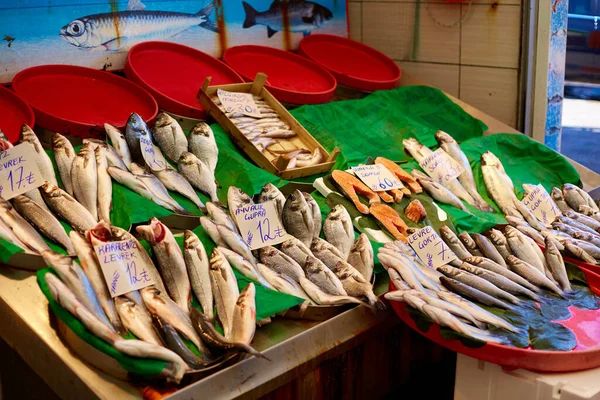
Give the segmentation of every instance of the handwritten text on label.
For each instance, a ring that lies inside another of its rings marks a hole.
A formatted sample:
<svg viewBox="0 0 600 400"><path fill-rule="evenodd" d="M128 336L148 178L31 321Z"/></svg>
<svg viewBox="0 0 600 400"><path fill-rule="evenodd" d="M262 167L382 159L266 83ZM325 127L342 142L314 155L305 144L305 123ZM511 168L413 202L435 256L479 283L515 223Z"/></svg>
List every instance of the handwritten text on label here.
<svg viewBox="0 0 600 400"><path fill-rule="evenodd" d="M446 153L443 149L440 148L424 159L419 164L424 171L433 179L440 184L444 185L455 179L465 171L460 164Z"/></svg>
<svg viewBox="0 0 600 400"><path fill-rule="evenodd" d="M266 203L255 204L241 207L235 210L235 217L242 237L248 246L253 250L261 248L266 246L279 244L288 239L288 235L283 227L273 202L264 202Z"/></svg>
<svg viewBox="0 0 600 400"><path fill-rule="evenodd" d="M145 267L145 263L140 254L145 249L139 249L135 240L124 240L98 245L94 247L96 254L101 266L106 283L110 290L111 297L115 297L139 289L152 285L154 281Z"/></svg>
<svg viewBox="0 0 600 400"><path fill-rule="evenodd" d="M353 172L373 191L385 191L395 189L400 189L404 187L402 183L387 169L383 165L377 164L373 164L371 165L360 165L352 168Z"/></svg>
<svg viewBox="0 0 600 400"><path fill-rule="evenodd" d="M557 216L561 214L561 212L544 187L540 184L531 192L523 197L522 203L533 213L536 218L546 225L552 223Z"/></svg>
<svg viewBox="0 0 600 400"><path fill-rule="evenodd" d="M426 226L408 237L408 241L419 257L425 264L435 269L440 266L447 264L457 258L450 248L449 248L431 226Z"/></svg>
<svg viewBox="0 0 600 400"><path fill-rule="evenodd" d="M167 168L167 163L159 148L153 144L151 139L149 135L140 135L140 145L143 157L148 167L155 171L161 171Z"/></svg>
<svg viewBox="0 0 600 400"><path fill-rule="evenodd" d="M28 143L23 143L5 151L0 151L0 196L6 200L8 200L18 195L39 187L45 182L36 163L36 158L40 156L34 150L32 145Z"/></svg>
<svg viewBox="0 0 600 400"><path fill-rule="evenodd" d="M219 89L217 91L217 95L226 112L231 113L238 113L254 117L260 117L261 115L251 93L230 92Z"/></svg>

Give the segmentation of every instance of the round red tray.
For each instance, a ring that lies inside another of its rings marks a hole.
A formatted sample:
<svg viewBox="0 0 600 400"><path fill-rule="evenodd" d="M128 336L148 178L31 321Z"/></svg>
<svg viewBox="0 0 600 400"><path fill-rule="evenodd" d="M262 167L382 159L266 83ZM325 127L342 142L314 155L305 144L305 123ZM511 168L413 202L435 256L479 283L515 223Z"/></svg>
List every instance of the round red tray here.
<svg viewBox="0 0 600 400"><path fill-rule="evenodd" d="M301 39L299 46L299 53L317 63L331 72L339 84L352 88L367 91L391 89L398 85L402 72L394 61L382 53L359 42L338 36L322 34L314 34Z"/></svg>
<svg viewBox="0 0 600 400"><path fill-rule="evenodd" d="M319 65L305 58L290 52L263 46L246 45L228 48L223 55L223 60L244 78L248 81L253 81L257 73L262 72L267 75L267 88L279 101L297 104L318 104L332 100L334 95L337 84L336 79L325 69Z"/></svg>
<svg viewBox="0 0 600 400"><path fill-rule="evenodd" d="M1 113L0 124L0 128L11 142L15 143L19 138L22 125L26 124L33 128L35 121L34 113L29 105L20 97L14 92L0 85L0 107Z"/></svg>
<svg viewBox="0 0 600 400"><path fill-rule="evenodd" d="M427 332L421 331L406 309L406 303L390 301L392 308L400 319L421 335L450 350L478 359L494 363L509 369L521 368L541 372L570 372L595 368L600 366L600 339L597 334L592 338L584 331L584 327L589 324L589 317L582 313L575 313L570 317L569 327L575 335L578 341L578 347L570 351L551 351L524 349L492 343L488 343L478 349L465 346L457 339L448 340L442 337L440 331L440 326L433 323ZM596 285L600 283L600 276L582 267L591 290L598 294L600 290ZM600 328L600 309L592 311L597 315L596 320ZM396 290L395 286L390 282L390 291ZM578 323L579 319L586 319L580 324ZM587 343L582 346L583 338ZM595 342L590 346L590 341Z"/></svg>
<svg viewBox="0 0 600 400"><path fill-rule="evenodd" d="M232 69L228 65L213 57L196 49L179 44L166 42L152 41L135 45L128 53L125 66L125 73L128 78L145 88L153 95L161 109L185 117L200 119L205 119L207 115L197 99L197 94L207 76L212 76L210 85L218 85L244 82L242 78Z"/></svg>
<svg viewBox="0 0 600 400"><path fill-rule="evenodd" d="M23 70L14 77L12 84L14 89L34 110L38 126L48 130L78 137L104 136L103 124L108 123L119 128L124 127L130 114L135 112L141 115L148 123L153 122L158 112L157 103L149 93L136 84L114 74L89 68L64 65L43 65Z"/></svg>

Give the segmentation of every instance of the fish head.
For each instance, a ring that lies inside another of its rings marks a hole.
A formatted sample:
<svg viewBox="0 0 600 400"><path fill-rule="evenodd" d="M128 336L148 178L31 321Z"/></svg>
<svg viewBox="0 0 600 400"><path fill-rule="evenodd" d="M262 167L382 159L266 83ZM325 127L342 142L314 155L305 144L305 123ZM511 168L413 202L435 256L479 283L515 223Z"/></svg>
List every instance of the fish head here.
<svg viewBox="0 0 600 400"><path fill-rule="evenodd" d="M58 268L62 267L66 267L70 268L72 266L73 262L72 258L68 256L57 253L51 250L46 250L41 253L43 259L47 266Z"/></svg>
<svg viewBox="0 0 600 400"><path fill-rule="evenodd" d="M63 191L57 186L45 180L44 184L42 184L41 188L43 193L49 197L59 197L63 195Z"/></svg>
<svg viewBox="0 0 600 400"><path fill-rule="evenodd" d="M201 122L194 126L190 132L190 135L198 135L206 137L214 136L212 130L208 124L204 122Z"/></svg>
<svg viewBox="0 0 600 400"><path fill-rule="evenodd" d="M248 298L254 298L256 293L256 289L254 283L250 282L241 292L239 296L236 304L240 305Z"/></svg>
<svg viewBox="0 0 600 400"><path fill-rule="evenodd" d="M495 229L491 229L489 233L489 237L493 244L496 245L500 245L504 244L505 240L505 238L503 234L499 231Z"/></svg>
<svg viewBox="0 0 600 400"><path fill-rule="evenodd" d="M162 222L160 222L157 218L153 217L148 225L143 225L136 227L136 232L153 246L160 243L165 239L168 227L167 229Z"/></svg>
<svg viewBox="0 0 600 400"><path fill-rule="evenodd" d="M162 128L170 125L175 122L176 122L170 115L164 112L160 112L157 117L155 125L155 128Z"/></svg>
<svg viewBox="0 0 600 400"><path fill-rule="evenodd" d="M190 165L196 164L199 160L198 159L193 153L189 152L184 152L181 156L178 162L179 164Z"/></svg>
<svg viewBox="0 0 600 400"><path fill-rule="evenodd" d="M10 202L1 197L0 198L0 210L5 211L10 211L12 208L12 206Z"/></svg>
<svg viewBox="0 0 600 400"><path fill-rule="evenodd" d="M322 25L333 18L333 13L327 8L319 4L315 3L312 12L313 24L318 27Z"/></svg>
<svg viewBox="0 0 600 400"><path fill-rule="evenodd" d="M276 256L278 251L272 246L265 246L259 250L259 256L261 260L268 258Z"/></svg>
<svg viewBox="0 0 600 400"><path fill-rule="evenodd" d="M103 40L103 39L99 32L97 21L89 18L80 18L72 21L68 24L62 27L59 35L66 41L73 46L86 49L99 47L109 40Z"/></svg>
<svg viewBox="0 0 600 400"><path fill-rule="evenodd" d="M145 175L146 173L146 172L145 168L134 162L133 161L130 165L130 170L132 174L137 175Z"/></svg>
<svg viewBox="0 0 600 400"><path fill-rule="evenodd" d="M288 199L286 201L286 206L288 203L291 210L292 211L298 211L304 208L308 207L308 205L305 198L303 194L300 190L296 189L293 193L289 195Z"/></svg>
<svg viewBox="0 0 600 400"><path fill-rule="evenodd" d="M506 261L510 264L515 264L521 262L521 260L520 259L513 255L508 255L506 259Z"/></svg>
<svg viewBox="0 0 600 400"><path fill-rule="evenodd" d="M556 201L560 200L564 200L562 192L559 188L555 187L553 187L553 189L551 191L551 195L552 199Z"/></svg>
<svg viewBox="0 0 600 400"><path fill-rule="evenodd" d="M127 129L131 129L137 133L143 132L147 132L148 128L143 118L138 114L134 112L133 112L128 119L126 126Z"/></svg>
<svg viewBox="0 0 600 400"><path fill-rule="evenodd" d="M200 240L199 239L192 231L188 230L186 230L184 236L184 248L187 249L194 249L200 244Z"/></svg>
<svg viewBox="0 0 600 400"><path fill-rule="evenodd" d="M225 258L221 251L216 248L214 248L210 256L209 265L210 270L216 271L220 270L221 266L225 262Z"/></svg>
<svg viewBox="0 0 600 400"><path fill-rule="evenodd" d="M440 143L456 143L456 142L452 136L445 132L440 130L439 129L435 135L436 140Z"/></svg>
<svg viewBox="0 0 600 400"><path fill-rule="evenodd" d="M27 124L23 124L21 128L20 137L20 142L29 142L34 141L36 140L36 136L34 132Z"/></svg>
<svg viewBox="0 0 600 400"><path fill-rule="evenodd" d="M113 137L111 136L115 135L115 137L119 137L123 138L124 137L120 130L112 125L111 124L105 123L104 126L104 128L109 137Z"/></svg>
<svg viewBox="0 0 600 400"><path fill-rule="evenodd" d="M0 149L1 151L5 151L13 147L14 147L12 143L6 139L4 138L0 138ZM1 134L1 130L0 132Z"/></svg>
<svg viewBox="0 0 600 400"><path fill-rule="evenodd" d="M105 221L100 221L102 222L97 223L94 227L88 230L85 234L88 241L94 245L104 243L111 241L112 237L111 227L110 223Z"/></svg>
<svg viewBox="0 0 600 400"><path fill-rule="evenodd" d="M404 139L402 142L404 149L405 152L408 152L417 151L422 145L417 139L413 138L407 138L409 139Z"/></svg>
<svg viewBox="0 0 600 400"><path fill-rule="evenodd" d="M505 228L505 237L508 238L512 238L518 236L519 232L517 229L512 226L508 225Z"/></svg>
<svg viewBox="0 0 600 400"><path fill-rule="evenodd" d="M348 214L347 211L343 205L339 204L333 207L329 213L326 218L326 220L330 220L337 221L343 219L345 216L345 214Z"/></svg>
<svg viewBox="0 0 600 400"><path fill-rule="evenodd" d="M54 133L52 137L52 146L54 150L64 148L68 146L68 139L59 133Z"/></svg>

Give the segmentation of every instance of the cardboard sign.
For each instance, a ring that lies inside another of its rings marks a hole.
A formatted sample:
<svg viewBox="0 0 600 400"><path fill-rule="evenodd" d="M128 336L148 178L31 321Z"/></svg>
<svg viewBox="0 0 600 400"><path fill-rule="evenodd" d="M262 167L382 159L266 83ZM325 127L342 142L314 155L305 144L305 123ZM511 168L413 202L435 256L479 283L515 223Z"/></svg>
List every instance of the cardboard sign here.
<svg viewBox="0 0 600 400"><path fill-rule="evenodd" d="M284 229L276 210L275 204L272 201L241 207L235 210L235 216L242 238L252 250L259 249L268 245L275 245L283 242L288 239L288 235Z"/></svg>
<svg viewBox="0 0 600 400"><path fill-rule="evenodd" d="M360 165L352 168L354 174L358 177L373 191L385 191L395 189L400 189L404 187L400 180L397 179L392 172L391 172L381 164L373 164L371 165Z"/></svg>
<svg viewBox="0 0 600 400"><path fill-rule="evenodd" d="M36 163L36 158L40 157L29 143L23 143L5 151L0 151L0 197L8 200L18 195L40 187L45 182Z"/></svg>
<svg viewBox="0 0 600 400"><path fill-rule="evenodd" d="M146 287L154 284L154 281L145 267L145 263L139 251L146 251L139 248L134 240L125 240L123 241L110 242L100 245L94 246L95 251L103 272L104 277L112 297L114 297Z"/></svg>
<svg viewBox="0 0 600 400"><path fill-rule="evenodd" d="M455 160L447 154L444 150L440 148L424 159L419 164L424 171L433 179L440 184L445 185L460 176L464 171L463 167Z"/></svg>
<svg viewBox="0 0 600 400"><path fill-rule="evenodd" d="M140 145L142 154L145 161L149 168L150 168L154 171L161 171L167 168L167 162L162 154L161 150L156 146L153 143L149 135L145 135L141 134L140 137Z"/></svg>
<svg viewBox="0 0 600 400"><path fill-rule="evenodd" d="M561 215L561 212L544 187L541 184L536 186L534 190L523 197L522 203L533 213L533 215L545 225L552 223L557 216Z"/></svg>
<svg viewBox="0 0 600 400"><path fill-rule="evenodd" d="M440 266L445 265L454 260L458 258L457 257L431 226L426 226L408 237L408 242L415 251L423 263L435 269Z"/></svg>
<svg viewBox="0 0 600 400"><path fill-rule="evenodd" d="M217 95L226 112L231 113L238 113L253 117L260 117L261 114L253 99L252 94L248 93L230 92L219 89L217 91Z"/></svg>

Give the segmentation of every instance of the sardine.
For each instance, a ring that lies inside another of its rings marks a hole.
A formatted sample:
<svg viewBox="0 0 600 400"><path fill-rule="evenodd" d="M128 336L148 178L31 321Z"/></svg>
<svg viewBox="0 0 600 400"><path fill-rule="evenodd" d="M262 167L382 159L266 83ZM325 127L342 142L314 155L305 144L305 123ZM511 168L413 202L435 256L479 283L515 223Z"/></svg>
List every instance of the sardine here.
<svg viewBox="0 0 600 400"><path fill-rule="evenodd" d="M150 130L141 116L134 112L130 116L126 125L125 138L131 157L131 161L145 166L145 161L143 157L140 142L140 138L142 135L146 135L151 138Z"/></svg>
<svg viewBox="0 0 600 400"><path fill-rule="evenodd" d="M544 254L549 269L557 282L560 286L562 290L571 291L571 286L568 277L566 269L563 258L558 249L554 244L552 240L546 237Z"/></svg>
<svg viewBox="0 0 600 400"><path fill-rule="evenodd" d="M227 212L226 210L216 203L208 202L206 205L207 211L210 217L214 220L217 225L221 225L226 227L230 229L231 231L235 232L239 232L236 224L232 218Z"/></svg>
<svg viewBox="0 0 600 400"><path fill-rule="evenodd" d="M197 236L192 231L186 230L184 240L184 259L192 289L202 308L203 312L209 320L213 321L214 317L213 307L214 301L209 270L209 260L205 249L202 243Z"/></svg>
<svg viewBox="0 0 600 400"><path fill-rule="evenodd" d="M125 167L128 169L132 161L132 159L126 139L122 132L113 126L105 123L104 126L106 132L112 144L112 146L116 151Z"/></svg>
<svg viewBox="0 0 600 400"><path fill-rule="evenodd" d="M227 247L227 243L225 241L221 236L217 228L217 224L209 217L204 216L200 218L200 223L203 229L210 237L213 242L218 246Z"/></svg>
<svg viewBox="0 0 600 400"><path fill-rule="evenodd" d="M344 289L348 295L356 298L370 305L373 310L381 311L387 307L376 297L373 291L371 283L365 280L363 276L353 267L345 261L339 261L336 265L333 271L342 283Z"/></svg>
<svg viewBox="0 0 600 400"><path fill-rule="evenodd" d="M312 303L312 301L308 294L304 291L300 285L291 278L283 275L273 270L261 263L257 263L257 268L259 272L272 287L279 292L294 296L299 298L304 299L310 303Z"/></svg>
<svg viewBox="0 0 600 400"><path fill-rule="evenodd" d="M235 213L237 209L255 204L251 197L242 190L234 186L230 186L228 190L227 198L228 204L228 208L232 217L235 218Z"/></svg>
<svg viewBox="0 0 600 400"><path fill-rule="evenodd" d="M514 306L497 299L477 289L467 285L457 280L445 276L440 278L443 285L450 290L457 293L468 297L479 302L490 306L497 307L509 310L514 310Z"/></svg>
<svg viewBox="0 0 600 400"><path fill-rule="evenodd" d="M264 203L269 201L273 201L274 203L280 219L282 218L282 214L284 205L286 200L285 197L277 187L271 183L266 183L263 187L261 191L258 196L258 203Z"/></svg>
<svg viewBox="0 0 600 400"><path fill-rule="evenodd" d="M52 137L52 144L53 154L63 186L69 195L73 195L73 189L71 175L71 170L73 161L76 155L75 151L70 141L59 133L55 133Z"/></svg>
<svg viewBox="0 0 600 400"><path fill-rule="evenodd" d="M337 248L343 256L344 259L347 259L354 242L354 230L351 218L344 206L338 204L332 208L326 218L323 226L323 230L326 240Z"/></svg>
<svg viewBox="0 0 600 400"><path fill-rule="evenodd" d="M169 160L176 163L184 152L187 152L188 148L188 141L180 125L171 116L164 112L162 112L157 115L156 123L153 129L152 136L157 143L159 147Z"/></svg>
<svg viewBox="0 0 600 400"><path fill-rule="evenodd" d="M302 192L296 189L286 200L283 210L283 216L282 221L286 232L299 239L306 245L309 246L313 238L313 230L314 226L313 215L311 208L307 202Z"/></svg>
<svg viewBox="0 0 600 400"><path fill-rule="evenodd" d="M530 264L514 256L510 256L507 261L510 269L524 278L533 284L547 289L563 297L563 292L542 272Z"/></svg>
<svg viewBox="0 0 600 400"><path fill-rule="evenodd" d="M212 202L218 202L219 200L217 194L217 186L213 171L193 154L186 151L180 158L178 162L178 168L180 173L196 188L210 197Z"/></svg>
<svg viewBox="0 0 600 400"><path fill-rule="evenodd" d="M17 212L9 202L0 197L0 218L2 221L25 246L36 253L39 254L51 249L49 247L40 234Z"/></svg>
<svg viewBox="0 0 600 400"><path fill-rule="evenodd" d="M439 228L439 232L443 240L459 259L463 260L462 259L473 256L467 249L459 239L450 228L444 225Z"/></svg>
<svg viewBox="0 0 600 400"><path fill-rule="evenodd" d="M212 289L218 317L221 324L226 338L230 338L233 327L233 314L236 302L239 296L239 291L236 279L230 265L223 254L219 250L215 248L211 255L209 264Z"/></svg>
<svg viewBox="0 0 600 400"><path fill-rule="evenodd" d="M568 205L575 210L578 210L580 205L586 205L592 208L594 211L599 212L600 210L594 201L589 194L580 188L572 184L564 183L562 191L565 199Z"/></svg>
<svg viewBox="0 0 600 400"><path fill-rule="evenodd" d="M281 244L280 249L281 251L290 257L295 261L303 268L308 257L313 255L312 251L300 240L292 236L291 238Z"/></svg>
<svg viewBox="0 0 600 400"><path fill-rule="evenodd" d="M416 169L411 172L412 175L431 196L434 199L442 203L454 206L468 213L470 213L458 197L447 188L442 185L435 182L430 178Z"/></svg>
<svg viewBox="0 0 600 400"><path fill-rule="evenodd" d="M176 329L159 316L155 314L152 319L157 331L161 333L162 339L166 347L180 356L186 363L190 367L195 370L201 369L210 365L211 361L206 362L194 354L187 346L177 332Z"/></svg>
<svg viewBox="0 0 600 400"><path fill-rule="evenodd" d="M496 248L492 242L485 236L477 233L472 233L471 236L485 257L486 257L501 265L507 267L504 259L500 253Z"/></svg>
<svg viewBox="0 0 600 400"><path fill-rule="evenodd" d="M72 165L71 176L73 188L74 196L90 213L97 222L98 218L98 178L96 160L95 155L89 144L83 146L75 158Z"/></svg>
<svg viewBox="0 0 600 400"><path fill-rule="evenodd" d="M218 158L218 149L213 132L209 125L204 122L201 122L192 128L189 134L188 141L188 150L196 156L200 160L206 164L210 170L214 172L216 169Z"/></svg>
<svg viewBox="0 0 600 400"><path fill-rule="evenodd" d="M301 277L305 276L304 271L300 265L284 253L271 246L267 246L259 249L260 261L262 263L271 269L276 271L283 275L287 276L298 282Z"/></svg>
<svg viewBox="0 0 600 400"><path fill-rule="evenodd" d="M57 186L47 182L42 185L42 194L49 207L58 215L67 222L75 229L79 232L83 233L94 226L97 222L88 210L67 193Z"/></svg>
<svg viewBox="0 0 600 400"><path fill-rule="evenodd" d="M237 232L232 231L226 227L221 225L216 225L216 228L219 234L226 246L223 246L229 248L242 256L247 260L256 267L257 261L252 252L250 248L243 239Z"/></svg>
<svg viewBox="0 0 600 400"><path fill-rule="evenodd" d="M509 176L505 173L504 169L500 161L495 155L488 151L481 156L481 160L482 172L486 188L490 196L496 203L504 214L520 217L521 215L514 205L513 201L516 197L514 193L514 186L512 181Z"/></svg>
<svg viewBox="0 0 600 400"><path fill-rule="evenodd" d="M179 193L191 201L204 213L206 213L206 207L197 194L189 182L178 172L169 165L167 168L157 171L152 169L152 172L167 189Z"/></svg>
<svg viewBox="0 0 600 400"><path fill-rule="evenodd" d="M460 240L465 247L469 252L471 254L474 256L483 256L483 253L480 251L472 237L470 236L468 232L464 231L458 235L458 236Z"/></svg>
<svg viewBox="0 0 600 400"><path fill-rule="evenodd" d="M536 301L539 301L539 297L535 293L511 280L504 276L489 270L475 266L464 261L460 268L463 270L487 281L499 288L515 295L524 295Z"/></svg>
<svg viewBox="0 0 600 400"><path fill-rule="evenodd" d="M535 249L536 245L532 245L521 232L514 228L507 225L505 236L512 252L520 259L532 265L542 273L545 273L545 267L543 262L538 255Z"/></svg>
<svg viewBox="0 0 600 400"><path fill-rule="evenodd" d="M361 233L352 246L347 261L350 264L360 272L366 280L370 282L372 278L374 269L374 257L372 245L365 233Z"/></svg>
<svg viewBox="0 0 600 400"><path fill-rule="evenodd" d="M104 220L110 222L110 213L112 209L112 180L107 170L108 166L106 158L106 150L100 146L95 149L95 155L97 170L97 198L98 216L100 220Z"/></svg>
<svg viewBox="0 0 600 400"><path fill-rule="evenodd" d="M448 266L442 266L437 268L437 270L445 275L471 287L498 299L506 300L514 304L519 304L520 300L513 295L499 288L483 278L473 274L466 272L463 270Z"/></svg>
<svg viewBox="0 0 600 400"><path fill-rule="evenodd" d="M119 321L122 321L123 326L141 340L160 346L164 345L161 339L158 335L152 323L152 318L148 311L145 307L141 307L133 301L124 296L117 296L114 300L116 308L116 312L118 312Z"/></svg>
<svg viewBox="0 0 600 400"><path fill-rule="evenodd" d="M49 156L45 151L39 139L33 131L28 125L24 124L21 129L19 143L28 143L36 154L35 160L34 160L44 180L56 185L58 185L52 162Z"/></svg>

